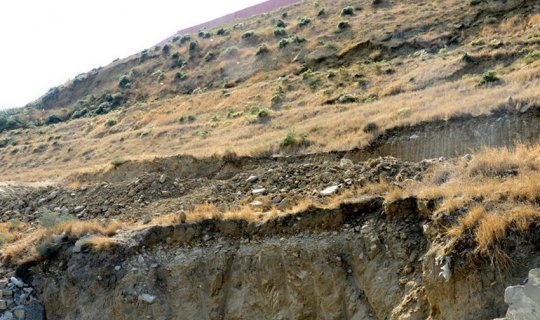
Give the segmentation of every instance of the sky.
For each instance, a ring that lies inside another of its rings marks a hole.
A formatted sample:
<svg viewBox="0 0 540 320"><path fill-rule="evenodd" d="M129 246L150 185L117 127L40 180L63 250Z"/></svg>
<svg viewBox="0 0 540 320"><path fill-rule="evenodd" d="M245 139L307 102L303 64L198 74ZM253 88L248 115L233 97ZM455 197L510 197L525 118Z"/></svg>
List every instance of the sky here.
<svg viewBox="0 0 540 320"><path fill-rule="evenodd" d="M41 96L50 88L64 83L77 75L108 64L117 58L123 58L149 48L180 30L239 10L264 1L262 0L238 0L230 1L220 0L176 1L154 0L150 1L130 0L8 0L0 2L0 109L23 106Z"/></svg>

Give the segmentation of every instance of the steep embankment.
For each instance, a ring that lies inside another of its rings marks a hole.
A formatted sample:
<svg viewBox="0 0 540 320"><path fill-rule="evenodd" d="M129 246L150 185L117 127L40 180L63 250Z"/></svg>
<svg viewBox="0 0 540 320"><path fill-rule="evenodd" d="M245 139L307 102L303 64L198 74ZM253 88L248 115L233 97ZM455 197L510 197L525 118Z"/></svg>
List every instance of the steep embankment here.
<svg viewBox="0 0 540 320"><path fill-rule="evenodd" d="M439 274L446 259L440 256L440 248L426 230L430 219L422 215L422 204L415 199L384 203L382 198L370 197L351 200L334 208L324 209L312 207L296 215L278 218L262 224L252 224L238 220L224 221L210 220L199 223L157 227L119 234L115 245L107 251L95 251L65 239L57 256L46 262L31 267L21 266L19 274L26 281L32 280L46 310L48 319L129 319L149 317L153 319L250 319L255 317L269 319L427 319L491 319L504 314L503 292L506 286L522 281L528 270L538 264L538 250L515 250L511 257L517 262L511 272L483 264L473 267L460 265L461 261L451 261L451 274L448 281Z"/></svg>

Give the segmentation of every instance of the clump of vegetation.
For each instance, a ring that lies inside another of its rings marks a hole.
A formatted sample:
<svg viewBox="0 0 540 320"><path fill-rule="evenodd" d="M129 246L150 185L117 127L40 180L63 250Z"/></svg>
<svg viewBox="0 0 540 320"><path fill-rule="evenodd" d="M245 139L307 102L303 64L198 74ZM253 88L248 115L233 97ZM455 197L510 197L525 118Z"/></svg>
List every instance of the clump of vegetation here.
<svg viewBox="0 0 540 320"><path fill-rule="evenodd" d="M373 133L378 131L379 129L377 124L373 122L368 122L363 128L363 132L366 133Z"/></svg>
<svg viewBox="0 0 540 320"><path fill-rule="evenodd" d="M298 27L304 27L311 23L311 19L306 17L302 17L304 18L300 18L298 22Z"/></svg>
<svg viewBox="0 0 540 320"><path fill-rule="evenodd" d="M485 40L481 38L479 39L473 40L471 43L470 42L471 46L480 46L485 45Z"/></svg>
<svg viewBox="0 0 540 320"><path fill-rule="evenodd" d="M248 31L244 32L241 36L242 39L246 40L250 39L254 37L255 33L253 30Z"/></svg>
<svg viewBox="0 0 540 320"><path fill-rule="evenodd" d="M43 211L39 219L40 224L44 227L48 229L54 228L55 227L65 222L75 220L71 215L55 212L48 210L44 210L46 211Z"/></svg>
<svg viewBox="0 0 540 320"><path fill-rule="evenodd" d="M162 49L162 53L165 57L166 56L170 53L170 46L167 44L165 44Z"/></svg>
<svg viewBox="0 0 540 320"><path fill-rule="evenodd" d="M226 58L230 58L238 56L239 50L237 47L233 46L226 48L222 53L221 55Z"/></svg>
<svg viewBox="0 0 540 320"><path fill-rule="evenodd" d="M339 30L343 30L349 28L350 26L348 21L340 21L338 24L338 28Z"/></svg>
<svg viewBox="0 0 540 320"><path fill-rule="evenodd" d="M357 98L355 96L347 94L343 94L338 97L337 102L340 103L346 104L347 103L352 103L357 102Z"/></svg>
<svg viewBox="0 0 540 320"><path fill-rule="evenodd" d="M211 38L211 33L205 30L200 30L198 34L199 37L205 39Z"/></svg>
<svg viewBox="0 0 540 320"><path fill-rule="evenodd" d="M499 81L500 79L495 73L494 71L490 70L488 70L482 74L479 84L482 85Z"/></svg>
<svg viewBox="0 0 540 320"><path fill-rule="evenodd" d="M192 53L197 50L198 46L197 42L194 41L190 42L189 47L190 54L191 53Z"/></svg>
<svg viewBox="0 0 540 320"><path fill-rule="evenodd" d="M216 34L220 36L224 36L229 34L229 31L227 29L223 28L219 28L216 33Z"/></svg>
<svg viewBox="0 0 540 320"><path fill-rule="evenodd" d="M189 115L185 116L182 116L177 120L181 123L189 122L190 123L195 121L196 119L197 118L193 115Z"/></svg>
<svg viewBox="0 0 540 320"><path fill-rule="evenodd" d="M340 15L343 16L350 16L354 15L354 8L351 6L345 6L341 11Z"/></svg>
<svg viewBox="0 0 540 320"><path fill-rule="evenodd" d="M115 168L119 167L125 163L126 163L126 160L121 157L116 157L110 161L111 166L114 168Z"/></svg>
<svg viewBox="0 0 540 320"><path fill-rule="evenodd" d="M111 127L116 125L117 124L117 120L113 119L108 119L105 124L106 126Z"/></svg>
<svg viewBox="0 0 540 320"><path fill-rule="evenodd" d="M468 54L469 53L464 53L462 57L462 61L466 63L470 63L474 62L474 61L473 57Z"/></svg>
<svg viewBox="0 0 540 320"><path fill-rule="evenodd" d="M305 145L307 141L307 134L298 132L294 130L289 130L285 136L280 142L280 146L284 148L289 147Z"/></svg>
<svg viewBox="0 0 540 320"><path fill-rule="evenodd" d="M317 14L318 17L322 17L326 15L326 12L324 8L323 8L319 10Z"/></svg>
<svg viewBox="0 0 540 320"><path fill-rule="evenodd" d="M177 72L174 77L174 81L182 81L187 79L189 77L183 72Z"/></svg>
<svg viewBox="0 0 540 320"><path fill-rule="evenodd" d="M258 56L260 56L264 55L270 51L267 44L264 43L258 46L255 54Z"/></svg>
<svg viewBox="0 0 540 320"><path fill-rule="evenodd" d="M204 58L206 62L207 61L208 62L215 59L216 56L214 52L213 51L209 51L209 53L208 51Z"/></svg>
<svg viewBox="0 0 540 320"><path fill-rule="evenodd" d="M304 38L297 35L294 36L290 38L289 37L289 41L296 44L300 44L305 42L308 41Z"/></svg>
<svg viewBox="0 0 540 320"><path fill-rule="evenodd" d="M281 19L277 21L276 26L279 28L284 28L286 27L286 23L282 20Z"/></svg>
<svg viewBox="0 0 540 320"><path fill-rule="evenodd" d="M188 42L191 41L191 36L189 35L184 35L180 37L180 44L183 44Z"/></svg>
<svg viewBox="0 0 540 320"><path fill-rule="evenodd" d="M535 61L540 59L540 51L536 50L527 54L523 59L523 61L527 64L529 64Z"/></svg>
<svg viewBox="0 0 540 320"><path fill-rule="evenodd" d="M281 39L278 43L279 48L284 48L289 44L289 40L287 39Z"/></svg>
<svg viewBox="0 0 540 320"><path fill-rule="evenodd" d="M148 50L147 49L143 50L140 54L140 55L139 59L141 63L147 60L148 56Z"/></svg>
<svg viewBox="0 0 540 320"><path fill-rule="evenodd" d="M179 53L174 53L171 57L172 62L171 63L171 69L180 68L184 66L185 64L184 58L180 57Z"/></svg>
<svg viewBox="0 0 540 320"><path fill-rule="evenodd" d="M283 28L275 28L273 31L274 36L276 37L280 37L287 36L287 31Z"/></svg>
<svg viewBox="0 0 540 320"><path fill-rule="evenodd" d="M125 89L130 87L131 85L131 77L128 75L122 75L119 80L118 86L122 89Z"/></svg>

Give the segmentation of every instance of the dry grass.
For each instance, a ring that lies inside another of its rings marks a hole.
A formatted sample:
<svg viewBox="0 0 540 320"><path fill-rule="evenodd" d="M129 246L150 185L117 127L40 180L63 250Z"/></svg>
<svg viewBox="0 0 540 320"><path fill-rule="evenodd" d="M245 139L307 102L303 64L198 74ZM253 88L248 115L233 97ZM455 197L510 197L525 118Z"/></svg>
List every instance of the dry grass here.
<svg viewBox="0 0 540 320"><path fill-rule="evenodd" d="M521 49L533 50L532 46L525 43L537 33L538 14L511 16L496 23L481 25L479 34L473 34L454 50L449 49L443 54L432 54L421 51L386 60L371 58L382 54L379 47L358 54L357 60L334 69L324 64L316 67L307 79L293 73L301 67L292 61L298 50L279 50L271 31L279 14L273 14L247 19L241 29L233 30L230 37L215 37L211 39L198 39L202 55L209 50L219 52L233 46L239 47L241 59L216 60L215 64L195 62L185 68L191 79L214 80L217 74L232 80L238 78L244 79L224 96L221 85L193 95L174 95L175 86L167 81L162 86L153 80L144 78L135 84L134 93L149 96L145 102L131 101L128 108L103 116L24 130L18 135L1 134L0 139L6 137L16 141L0 154L2 179L25 181L62 177L74 171L101 167L115 158L134 159L158 156L169 156L181 153L205 156L232 150L241 155L280 153L279 143L290 129L307 133L310 145L301 151L310 152L348 149L365 145L373 135L362 131L366 123L375 122L381 130L420 121L444 118L460 113L483 114L507 102L508 96L534 104L539 102L540 63L524 63L521 59L507 61L508 57L520 56ZM343 51L362 41L383 37L385 30L399 30L403 26L420 31L435 21L456 21L473 15L473 9L456 0L445 0L438 3L399 2L381 11L368 6L348 19L351 26L349 32L336 34L334 30L340 18L338 12L349 2L318 1L326 10L328 16L322 20L312 16L318 11L308 2L286 9L289 14L287 31L308 39L301 47L310 52L328 43ZM495 70L503 80L498 85L478 87L481 70L475 70L461 60L464 50L475 57L483 67ZM271 55L262 63L256 63L253 56L256 46L238 42L242 32L255 29L262 42L270 43ZM283 108L273 110L268 122L262 123L247 111L252 107L270 108L272 97L280 87L284 90ZM435 44L448 32L447 28L436 29L416 35L419 39ZM327 106L323 102L341 94L350 94L361 99L356 103ZM307 28L297 28L295 19L301 16L312 17L312 22ZM169 58L162 57L137 67L140 73L156 63L169 63ZM119 122L112 129L104 125L108 118L116 118ZM179 123L178 118L193 115L196 121ZM163 67L166 79L171 79L176 71ZM481 37L488 45L478 46L468 44ZM172 49L187 57L187 47L176 47ZM489 45L492 40L500 40L504 45L498 48ZM236 118L226 117L230 110L242 113ZM365 85L359 85L355 74L365 80ZM328 72L336 73L336 78L327 79ZM40 146L46 146L45 150L34 152ZM392 67L393 73L381 72ZM456 78L456 74L470 75Z"/></svg>
<svg viewBox="0 0 540 320"><path fill-rule="evenodd" d="M43 244L53 244L55 236L67 237L76 240L84 236L101 236L97 238L95 244L101 246L106 242L97 240L114 235L119 230L126 228L126 225L115 221L107 224L103 224L96 221L82 221L74 220L65 222L50 228L38 227L24 234L17 230L13 230L9 231L10 236L5 238L11 239L11 241L6 241L3 246L2 251L3 260L7 263L20 263L26 261L37 260L41 258L38 249L38 245ZM95 240L89 241L93 244Z"/></svg>

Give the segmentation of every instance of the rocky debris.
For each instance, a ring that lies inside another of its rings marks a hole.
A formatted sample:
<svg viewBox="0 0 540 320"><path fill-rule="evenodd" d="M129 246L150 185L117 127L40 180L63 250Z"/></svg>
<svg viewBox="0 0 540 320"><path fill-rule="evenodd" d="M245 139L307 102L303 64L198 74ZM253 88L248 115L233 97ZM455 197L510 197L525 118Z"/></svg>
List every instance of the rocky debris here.
<svg viewBox="0 0 540 320"><path fill-rule="evenodd" d="M138 300L141 301L143 301L149 304L155 303L156 297L146 293L138 296Z"/></svg>
<svg viewBox="0 0 540 320"><path fill-rule="evenodd" d="M0 320L24 320L40 320L45 319L45 314L44 309L37 297L34 288L25 283L21 279L11 276L9 280L6 279L0 280Z"/></svg>
<svg viewBox="0 0 540 320"><path fill-rule="evenodd" d="M313 156L300 160L263 160L255 165L247 165L239 172L224 178L217 179L212 176L186 178L175 174L175 172L146 173L131 180L112 183L102 183L74 188L54 186L36 188L24 187L13 187L12 192L0 194L0 220L6 222L12 219L18 219L26 222L37 223L43 212L48 211L71 216L84 220L99 218L109 219L118 218L132 218L138 220L145 215L153 216L160 213L168 214L179 209L188 210L199 204L210 203L225 209L251 203L258 197L263 195L271 199L270 205L282 210L291 207L297 200L309 198L322 201L328 196L314 190L323 190L331 186L340 186L336 193L349 188L360 187L370 182L386 181L390 183L398 183L408 180L421 180L424 172L436 161L406 162L391 157L371 159L365 162L353 162L346 158L335 159ZM165 206L156 211L152 204L162 204L164 200L171 201L169 207Z"/></svg>
<svg viewBox="0 0 540 320"><path fill-rule="evenodd" d="M508 304L509 306L505 319L510 320L523 320L540 319L540 268L530 270L527 281L524 285L511 286L506 288L504 295L504 302Z"/></svg>

